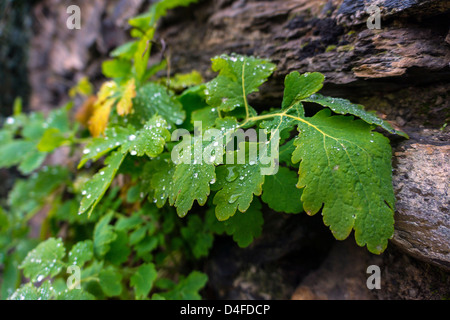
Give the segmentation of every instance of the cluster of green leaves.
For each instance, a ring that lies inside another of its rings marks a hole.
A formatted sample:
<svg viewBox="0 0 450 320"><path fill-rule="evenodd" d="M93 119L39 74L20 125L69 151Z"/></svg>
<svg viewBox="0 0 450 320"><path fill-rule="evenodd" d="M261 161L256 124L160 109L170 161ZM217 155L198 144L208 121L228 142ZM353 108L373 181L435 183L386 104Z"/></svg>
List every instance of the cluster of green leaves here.
<svg viewBox="0 0 450 320"><path fill-rule="evenodd" d="M325 97L319 94L325 78L319 73L291 73L286 76L284 94L280 107L259 113L249 104L248 95L257 91L276 69L269 60L233 54L212 58L212 69L219 75L205 84L197 72L155 80L155 75L166 67L166 61L147 67L157 20L175 6L190 4L194 0L166 0L157 3L145 14L130 20L132 41L117 48L103 65L103 73L111 79L103 84L96 95L92 97L92 87L85 78L69 93L86 97L86 102L77 114L78 124L69 120L72 103L51 113L47 119L37 113L22 115L19 106L0 132L1 167L17 166L26 177L17 181L0 213L0 263L3 267L2 298L23 299L102 299L111 297L145 299L197 299L208 278L203 273L186 267L207 256L213 244L214 235L227 234L241 247L249 246L262 232L264 206L281 213L296 214L305 211L309 216L321 211L325 225L329 227L336 239L346 239L353 230L357 244L374 253L382 253L393 233L394 197L391 178L391 149L387 138L373 129L379 127L391 133L403 135L373 113L347 100ZM42 165L48 153L65 149L79 163L66 168ZM238 144L230 150L223 147L235 143L233 136L241 129L264 129L266 140ZM29 239L30 219L44 207L48 213L41 227L41 242ZM238 159L240 151L255 148L260 156L230 163L224 159ZM82 269L79 283L66 283L73 277L65 271L73 264ZM268 164L260 155L280 145L276 162ZM183 129L188 133L179 144L172 142L171 130ZM312 116L305 116L305 103L324 108ZM181 161L173 161L174 150L180 151ZM217 129L218 135L208 138L208 129ZM18 269L31 281L21 286L22 277ZM274 174L263 174L265 168ZM199 121L203 126L194 128Z"/></svg>

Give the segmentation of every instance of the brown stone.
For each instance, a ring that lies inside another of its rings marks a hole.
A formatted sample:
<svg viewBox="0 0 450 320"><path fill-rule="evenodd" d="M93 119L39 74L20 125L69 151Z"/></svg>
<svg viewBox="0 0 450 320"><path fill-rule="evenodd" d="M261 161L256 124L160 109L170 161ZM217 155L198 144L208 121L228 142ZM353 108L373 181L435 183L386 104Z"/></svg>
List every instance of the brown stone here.
<svg viewBox="0 0 450 320"><path fill-rule="evenodd" d="M420 130L412 133L410 140L402 142L396 149L394 167L393 183L397 199L395 219L395 234L392 242L411 255L415 257L446 269L450 271L450 133L438 130Z"/></svg>

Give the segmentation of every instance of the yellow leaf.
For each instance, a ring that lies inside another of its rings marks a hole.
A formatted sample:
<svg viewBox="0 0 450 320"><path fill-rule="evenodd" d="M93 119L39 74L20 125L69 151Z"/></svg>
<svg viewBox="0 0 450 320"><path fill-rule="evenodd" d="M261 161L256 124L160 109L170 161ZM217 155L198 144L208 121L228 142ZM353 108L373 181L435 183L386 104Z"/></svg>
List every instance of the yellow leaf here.
<svg viewBox="0 0 450 320"><path fill-rule="evenodd" d="M107 126L111 109L116 100L113 96L118 92L117 85L114 81L108 81L103 84L100 89L97 95L97 100L93 107L93 112L88 122L88 127L90 132L93 137L96 137L103 133Z"/></svg>
<svg viewBox="0 0 450 320"><path fill-rule="evenodd" d="M90 96L90 97L86 99L79 109L75 115L75 119L86 127L88 126L89 120L90 119L92 115L94 110L94 106L97 100L98 99L94 96Z"/></svg>
<svg viewBox="0 0 450 320"><path fill-rule="evenodd" d="M112 106L116 99L106 99L101 105L97 105L97 104L92 116L89 121L89 130L92 136L96 137L103 133L107 126Z"/></svg>
<svg viewBox="0 0 450 320"><path fill-rule="evenodd" d="M98 99L98 105L103 104L103 102L110 98L118 91L117 84L113 81L109 81L104 83L103 83L97 95Z"/></svg>
<svg viewBox="0 0 450 320"><path fill-rule="evenodd" d="M134 78L130 80L129 80L125 86L125 89L121 98L116 106L118 115L123 116L128 114L131 113L132 109L132 99L137 96L136 95L136 91L135 82Z"/></svg>

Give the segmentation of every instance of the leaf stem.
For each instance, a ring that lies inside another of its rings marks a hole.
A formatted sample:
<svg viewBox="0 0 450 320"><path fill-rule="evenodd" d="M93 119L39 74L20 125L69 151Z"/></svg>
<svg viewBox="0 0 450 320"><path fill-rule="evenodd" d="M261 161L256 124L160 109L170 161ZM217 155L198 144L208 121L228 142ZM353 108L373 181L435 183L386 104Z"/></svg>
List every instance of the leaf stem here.
<svg viewBox="0 0 450 320"><path fill-rule="evenodd" d="M243 95L244 105L246 113L246 120L249 119L249 109L247 100L246 96L245 83L245 57L242 66L242 73L241 77L242 81L242 85Z"/></svg>

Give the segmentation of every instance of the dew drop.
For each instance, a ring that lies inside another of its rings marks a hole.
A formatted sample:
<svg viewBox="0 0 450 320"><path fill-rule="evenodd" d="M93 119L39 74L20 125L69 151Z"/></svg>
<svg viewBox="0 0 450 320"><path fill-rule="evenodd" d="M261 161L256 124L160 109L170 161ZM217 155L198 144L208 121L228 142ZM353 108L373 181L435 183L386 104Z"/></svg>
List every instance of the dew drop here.
<svg viewBox="0 0 450 320"><path fill-rule="evenodd" d="M230 182L234 181L238 177L238 173L236 171L235 173L234 167L230 167L226 168L228 169L228 176L226 178L227 181Z"/></svg>
<svg viewBox="0 0 450 320"><path fill-rule="evenodd" d="M231 204L235 203L238 199L240 196L240 194L235 194L231 195L228 201Z"/></svg>

